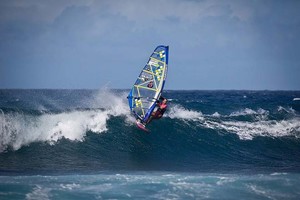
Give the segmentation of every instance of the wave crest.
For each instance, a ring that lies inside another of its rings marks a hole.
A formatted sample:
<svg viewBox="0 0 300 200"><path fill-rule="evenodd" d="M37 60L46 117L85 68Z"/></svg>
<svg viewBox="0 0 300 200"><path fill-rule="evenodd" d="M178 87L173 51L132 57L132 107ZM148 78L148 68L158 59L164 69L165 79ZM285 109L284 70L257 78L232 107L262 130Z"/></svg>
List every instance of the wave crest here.
<svg viewBox="0 0 300 200"><path fill-rule="evenodd" d="M179 119L188 120L203 120L203 114L200 112L195 111L186 109L183 107L179 105L175 105L169 109L169 111L166 116L172 118L170 119L175 119L175 118Z"/></svg>
<svg viewBox="0 0 300 200"><path fill-rule="evenodd" d="M35 142L48 142L49 144L53 144L59 140L65 138L74 141L83 141L87 131L91 131L97 133L102 133L108 130L107 123L111 116L126 116L126 122L131 124L133 120L129 117L129 113L127 104L123 97L118 96L107 90L101 90L89 103L94 110L77 111L73 111L56 114L43 114L38 116L34 115L28 115L16 112L10 113L6 113L0 112L0 153L4 151L9 147L11 147L15 150L17 150L23 146ZM107 109L99 109L99 107L103 107Z"/></svg>
<svg viewBox="0 0 300 200"><path fill-rule="evenodd" d="M229 115L231 117L243 116L252 115L268 115L269 113L270 112L265 110L261 108L260 108L256 111L248 108L244 108L246 109L243 109L239 111L234 112Z"/></svg>
<svg viewBox="0 0 300 200"><path fill-rule="evenodd" d="M256 111L251 109L247 108L234 112L229 115L222 115L217 112L211 115L205 115L198 111L190 110L186 109L181 106L176 105L171 108L167 116L173 119L197 121L199 122L199 126L203 128L207 128L219 131L224 131L228 133L232 133L237 134L240 139L245 140L250 140L257 136L280 137L289 136L300 137L300 121L298 117L294 115L292 119L272 120L268 120L269 111L261 108ZM253 121L242 121L235 117L245 116L249 116L253 116ZM282 111L279 108L278 112Z"/></svg>
<svg viewBox="0 0 300 200"><path fill-rule="evenodd" d="M0 135L1 139L0 148L0 152L4 151L9 145L15 150L19 149L21 146L26 145L32 142L41 141L46 141L52 144L63 138L75 141L83 141L87 131L92 131L96 133L101 133L107 131L106 123L110 115L108 111L73 111L75 112L56 114L45 114L37 117L33 116L18 114L9 114L1 115L0 119L2 126L0 126Z"/></svg>
<svg viewBox="0 0 300 200"><path fill-rule="evenodd" d="M258 136L279 137L288 136L292 136L299 137L300 133L300 123L299 119L293 119L291 120L285 120L277 121L273 120L265 121L253 122L231 121L218 122L214 121L205 121L204 126L208 128L219 130L224 130L228 132L237 134L240 139L246 140L250 140Z"/></svg>

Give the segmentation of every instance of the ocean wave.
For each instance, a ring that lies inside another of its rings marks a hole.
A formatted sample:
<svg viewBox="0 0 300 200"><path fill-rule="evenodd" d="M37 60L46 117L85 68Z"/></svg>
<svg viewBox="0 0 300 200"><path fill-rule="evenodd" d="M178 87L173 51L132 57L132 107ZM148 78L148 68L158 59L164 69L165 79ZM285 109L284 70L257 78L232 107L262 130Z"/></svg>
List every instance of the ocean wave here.
<svg viewBox="0 0 300 200"><path fill-rule="evenodd" d="M0 112L0 153L4 151L9 147L13 147L13 150L17 150L24 146L34 142L47 142L50 144L55 144L59 139L65 138L74 141L83 141L88 130L97 133L102 133L108 131L107 122L111 116L125 116L125 123L132 124L134 123L134 118L130 116L125 99L106 91L100 91L89 103L95 107L106 107L106 110L101 110L97 109L82 111L73 111L51 114L52 113L43 114L38 116L25 114L16 112L12 113L6 113Z"/></svg>
<svg viewBox="0 0 300 200"><path fill-rule="evenodd" d="M203 114L200 112L187 109L177 104L169 108L169 110L165 116L170 118L173 119L193 120L203 120Z"/></svg>
<svg viewBox="0 0 300 200"><path fill-rule="evenodd" d="M34 142L46 142L52 145L63 138L73 141L84 141L88 130L98 134L107 132L111 128L112 133L116 127L120 127L121 123L134 127L135 118L130 113L126 97L128 92L115 93L107 89L103 89L94 94L91 99L84 99L83 105L89 109L61 111L53 113L49 111L36 114L20 112L16 110L2 112L0 108L0 153L9 149L17 150L24 146ZM254 109L249 108L239 109L228 114L220 114L218 111L210 112L214 114L205 114L198 110L187 108L176 102L171 102L167 111L160 123L174 124L174 122L183 121L185 125L176 127L188 134L195 131L202 132L204 128L213 130L217 133L235 134L242 140L251 140L255 137L261 136L266 137L277 137L292 136L298 138L300 135L300 122L299 117L292 108L280 106L275 111L278 115L282 114L283 117L275 118L269 117L273 112L262 108ZM112 118L122 116L122 121L116 121ZM40 110L46 110L48 109L41 105ZM110 120L112 120L110 128L108 125Z"/></svg>
<svg viewBox="0 0 300 200"><path fill-rule="evenodd" d="M278 107L277 111L280 112L291 114L295 114L296 113L294 109L290 107L286 108L282 107L283 106L278 106Z"/></svg>
<svg viewBox="0 0 300 200"><path fill-rule="evenodd" d="M36 199L50 199L51 195L50 194L51 189L47 188L43 188L42 186L38 185L36 185L32 190L31 192L26 194L26 199L30 200L33 199L33 200Z"/></svg>
<svg viewBox="0 0 300 200"><path fill-rule="evenodd" d="M169 112L167 113L166 117L173 119L196 121L200 122L199 123L199 127L212 129L214 130L237 134L241 140L251 140L255 137L261 136L266 137L276 137L293 136L298 138L300 135L300 119L296 116L290 119L274 120L268 120L269 111L259 108L257 111L247 108L234 112L229 115L222 115L217 112L211 115L206 115L199 111L190 110L183 107L179 105L174 105L176 106L171 107ZM248 116L255 116L255 121L241 121L231 117ZM289 113L294 113L293 110L280 107L277 112L282 112L283 110Z"/></svg>
<svg viewBox="0 0 300 200"><path fill-rule="evenodd" d="M108 111L101 112L97 111L88 111L84 112L74 111L75 112L56 114L47 114L36 117L31 116L27 115L15 114L6 114L0 116L0 121L2 125L0 127L0 135L1 139L0 146L0 152L4 151L9 145L15 150L19 149L20 147L36 141L46 141L53 144L59 140L59 139L64 138L71 140L83 141L86 131L90 130L96 133L101 133L107 130L106 124L110 114Z"/></svg>
<svg viewBox="0 0 300 200"><path fill-rule="evenodd" d="M233 117L241 116L254 115L268 115L269 113L270 112L265 110L261 108L260 107L257 111L247 108L237 111L233 112L228 116Z"/></svg>
<svg viewBox="0 0 300 200"><path fill-rule="evenodd" d="M232 121L223 121L219 122L206 120L202 125L207 128L218 130L223 130L230 133L234 133L238 135L240 139L245 140L251 140L255 137L260 136L276 137L293 136L298 138L300 135L300 123L299 119L292 119L290 120L283 120L279 121L273 120L254 122Z"/></svg>
<svg viewBox="0 0 300 200"><path fill-rule="evenodd" d="M222 115L217 112L214 113L210 116L220 118L221 116Z"/></svg>
<svg viewBox="0 0 300 200"><path fill-rule="evenodd" d="M299 195L299 179L300 175L298 173L275 176L260 174L254 174L246 175L214 173L215 174L201 173L185 173L175 172L171 175L166 175L165 172L137 172L133 173L123 172L122 174L108 173L98 173L94 175L80 175L32 176L0 177L0 186L5 189L1 194L6 199L16 199L22 195L28 199L64 199L68 198L77 199L82 199L83 196L89 199L242 199L272 199L298 199Z"/></svg>

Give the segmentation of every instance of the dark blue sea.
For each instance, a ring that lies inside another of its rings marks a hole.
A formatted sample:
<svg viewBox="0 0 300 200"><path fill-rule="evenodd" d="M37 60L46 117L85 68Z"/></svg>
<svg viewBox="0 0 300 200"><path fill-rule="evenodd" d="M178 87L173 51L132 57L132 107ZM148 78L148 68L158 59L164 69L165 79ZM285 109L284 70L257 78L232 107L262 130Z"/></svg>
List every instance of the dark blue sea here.
<svg viewBox="0 0 300 200"><path fill-rule="evenodd" d="M103 89L99 90L0 90L0 199L172 199L300 199L300 91L166 91L163 95L170 100L168 109L163 118L159 120L153 120L148 127L152 133L146 133L136 128L133 118L130 114L126 96L130 90L116 90Z"/></svg>

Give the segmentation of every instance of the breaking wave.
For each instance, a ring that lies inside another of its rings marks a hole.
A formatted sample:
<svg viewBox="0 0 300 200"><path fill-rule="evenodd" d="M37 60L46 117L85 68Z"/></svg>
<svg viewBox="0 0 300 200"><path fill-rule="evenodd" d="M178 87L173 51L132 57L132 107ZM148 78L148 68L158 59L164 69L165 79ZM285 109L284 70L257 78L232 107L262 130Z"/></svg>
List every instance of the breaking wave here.
<svg viewBox="0 0 300 200"><path fill-rule="evenodd" d="M17 150L23 146L35 142L47 142L52 145L63 138L75 141L83 141L88 131L91 131L98 134L106 132L108 130L107 126L107 122L111 117L124 116L125 123L133 124L135 120L131 117L127 107L126 101L123 100L124 94L120 97L106 90L103 90L96 94L92 100L88 100L87 103L91 109L85 110L76 110L59 113L44 113L40 115L26 114L18 112L13 112L5 113L0 109L0 152L2 152L11 146L15 150ZM110 101L106 101L108 97Z"/></svg>
<svg viewBox="0 0 300 200"><path fill-rule="evenodd" d="M82 100L79 105L85 105L85 108L76 109L76 108L53 112L42 105L36 104L37 112L29 113L24 112L20 109L11 111L6 111L0 110L0 153L9 149L17 150L24 146L34 142L46 142L52 145L63 138L73 141L83 142L88 132L92 132L98 134L104 134L109 130L113 132L116 128L121 126L126 129L129 127L134 128L134 119L130 114L127 103L126 96L127 92L115 92L104 89L92 95L92 97ZM216 134L235 134L242 140L251 140L258 136L275 138L280 137L291 136L297 138L300 136L300 119L298 114L290 107L278 106L276 111L260 108L255 109L251 108L236 109L230 113L222 113L218 110L212 110L210 114L204 114L200 109L188 108L182 105L175 100L171 102L168 110L165 115L164 119L160 120L160 124L168 126L178 123L184 122L184 126L177 127L177 131L185 132L187 135L196 130L199 135L205 130L214 130ZM54 107L62 107L58 105ZM116 120L119 116L120 120ZM282 117L275 117L278 115Z"/></svg>
<svg viewBox="0 0 300 200"><path fill-rule="evenodd" d="M288 113L294 114L293 118L289 119L276 120L272 120L268 119L270 112L261 108L256 111L248 108L242 109L244 110L235 111L228 115L222 115L216 112L211 115L203 115L202 112L190 110L185 109L181 106L176 105L170 109L168 116L171 118L175 118L183 120L199 121L198 127L207 128L215 130L219 130L224 132L237 134L241 140L250 140L257 136L270 137L276 137L293 136L297 138L300 136L300 119L295 113L293 109L280 107L278 108L278 112L284 111ZM252 121L246 121L237 119L236 117L240 117L243 116L252 116Z"/></svg>

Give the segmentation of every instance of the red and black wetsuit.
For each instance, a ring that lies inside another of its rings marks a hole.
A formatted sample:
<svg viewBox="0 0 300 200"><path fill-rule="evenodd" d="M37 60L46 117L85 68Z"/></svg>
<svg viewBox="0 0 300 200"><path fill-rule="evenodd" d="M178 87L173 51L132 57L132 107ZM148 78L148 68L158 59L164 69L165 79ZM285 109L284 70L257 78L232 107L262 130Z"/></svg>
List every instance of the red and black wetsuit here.
<svg viewBox="0 0 300 200"><path fill-rule="evenodd" d="M164 113L165 112L167 108L167 104L163 104L161 101L159 104L158 102L158 108L155 113L153 117L157 119L157 118L161 118Z"/></svg>

